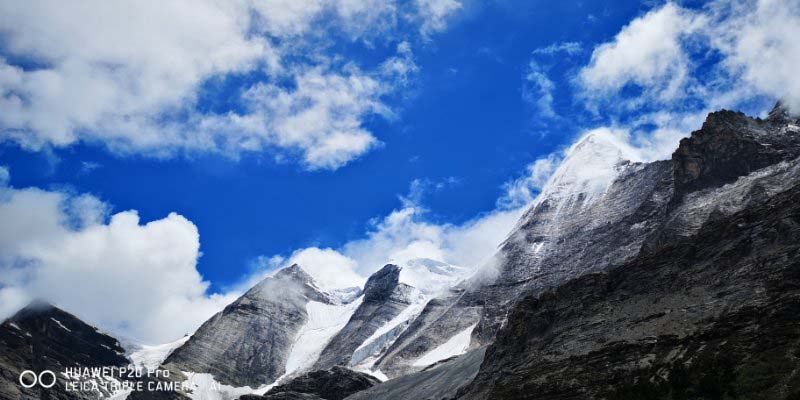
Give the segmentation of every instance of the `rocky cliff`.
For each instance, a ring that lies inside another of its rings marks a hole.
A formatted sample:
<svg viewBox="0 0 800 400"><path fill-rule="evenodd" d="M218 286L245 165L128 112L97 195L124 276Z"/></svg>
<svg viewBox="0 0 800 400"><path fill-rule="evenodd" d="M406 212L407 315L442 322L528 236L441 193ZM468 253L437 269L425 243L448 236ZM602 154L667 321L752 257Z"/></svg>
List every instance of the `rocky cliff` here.
<svg viewBox="0 0 800 400"><path fill-rule="evenodd" d="M209 373L220 382L234 386L246 386L257 387L271 383L284 374L289 356L298 333L308 318L306 305L311 301L330 305L334 300L314 284L312 278L300 267L295 265L280 271L276 274L263 280L201 326L184 345L175 350L165 361L165 366L176 370Z"/></svg>
<svg viewBox="0 0 800 400"><path fill-rule="evenodd" d="M799 185L762 203L729 216L708 221L695 235L641 255L608 272L585 275L544 294L527 296L509 313L508 322L488 349L478 376L462 396L469 399L788 399L800 396L800 191Z"/></svg>
<svg viewBox="0 0 800 400"><path fill-rule="evenodd" d="M366 282L363 292L363 300L343 329L336 334L323 350L313 369L326 369L336 365L350 365L355 351L378 330L398 315L410 305L416 293L412 287L399 282L400 268L395 265L388 264L371 276ZM354 363L364 360L360 357ZM365 358L370 355L365 353L363 357Z"/></svg>
<svg viewBox="0 0 800 400"><path fill-rule="evenodd" d="M96 391L67 391L66 386L67 379L60 374L68 367L97 367L126 366L129 362L124 355L124 351L117 340L101 332L72 315L47 303L37 301L21 310L0 325L0 399L28 400L41 399L96 399L109 394L100 384ZM48 369L58 375L55 386L46 390L38 385L28 389L19 384L20 372L30 370L38 373Z"/></svg>

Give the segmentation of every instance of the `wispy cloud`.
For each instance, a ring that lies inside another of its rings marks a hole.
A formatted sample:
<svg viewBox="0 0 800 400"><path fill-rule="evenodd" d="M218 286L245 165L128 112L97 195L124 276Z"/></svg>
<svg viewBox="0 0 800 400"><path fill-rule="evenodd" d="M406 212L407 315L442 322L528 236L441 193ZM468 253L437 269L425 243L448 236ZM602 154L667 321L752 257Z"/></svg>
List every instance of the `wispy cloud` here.
<svg viewBox="0 0 800 400"><path fill-rule="evenodd" d="M560 53L564 53L568 55L575 55L580 54L583 50L582 44L579 42L562 42L558 43L554 43L547 46L535 49L532 52L532 54L539 55L552 55Z"/></svg>
<svg viewBox="0 0 800 400"><path fill-rule="evenodd" d="M563 55L567 57L578 55L583 51L582 46L579 42L562 42L558 43L554 43L544 47L537 48L532 51L532 58L529 62L522 89L522 96L524 100L533 106L537 113L538 117L546 119L553 119L558 117L553 105L554 99L555 83L548 74L551 67L554 63L559 60L558 56Z"/></svg>

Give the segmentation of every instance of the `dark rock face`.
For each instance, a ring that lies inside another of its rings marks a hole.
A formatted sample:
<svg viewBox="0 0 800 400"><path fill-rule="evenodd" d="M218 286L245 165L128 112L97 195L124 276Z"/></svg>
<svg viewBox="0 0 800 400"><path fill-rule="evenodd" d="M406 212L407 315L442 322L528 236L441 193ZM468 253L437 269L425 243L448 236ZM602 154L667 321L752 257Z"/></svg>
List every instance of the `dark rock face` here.
<svg viewBox="0 0 800 400"><path fill-rule="evenodd" d="M489 348L479 374L461 396L468 399L792 399L800 394L800 281L800 185L762 204L706 223L696 235L642 255L606 273L589 274L566 283L554 291L526 297L511 311L506 325Z"/></svg>
<svg viewBox="0 0 800 400"><path fill-rule="evenodd" d="M362 302L343 329L331 340L322 352L319 359L313 369L325 369L337 365L349 365L355 350L377 330L400 313L404 309L409 306L413 289L409 286L399 282L400 269L397 265L388 264L371 276L366 282L363 293L364 297Z"/></svg>
<svg viewBox="0 0 800 400"><path fill-rule="evenodd" d="M268 391L264 397L253 397L253 398L276 399L294 399L319 398L329 400L341 400L352 394L369 388L379 383L379 380L369 375L338 366L329 369L311 372L300 376L285 384L277 386ZM317 397L295 397L302 396L319 396Z"/></svg>
<svg viewBox="0 0 800 400"><path fill-rule="evenodd" d="M457 333L476 323L480 318L481 308L465 302L460 304L459 300L467 294L462 290L457 288L444 295L429 301L419 315L387 350L383 356L376 362L376 366L389 377L396 377L421 370L423 367L415 367L411 365L416 359L445 342Z"/></svg>
<svg viewBox="0 0 800 400"><path fill-rule="evenodd" d="M458 390L468 384L476 376L484 356L485 348L478 348L460 356L436 364L421 371L402 376L379 384L349 396L347 400L365 400L370 399L393 400L418 399L453 399Z"/></svg>
<svg viewBox="0 0 800 400"><path fill-rule="evenodd" d="M675 194L678 199L687 193L706 188L717 187L732 182L739 177L786 159L797 157L800 153L800 136L784 130L790 119L778 104L767 120L756 120L748 117L741 113L724 110L710 114L700 130L693 132L690 137L682 140L672 159L674 168Z"/></svg>
<svg viewBox="0 0 800 400"><path fill-rule="evenodd" d="M108 393L94 392L66 392L65 378L59 375L67 367L97 367L126 366L129 362L124 355L124 351L117 340L98 331L74 316L51 305L41 302L35 302L20 311L0 325L0 399L92 399ZM46 370L51 370L59 376L56 385L49 389L43 389L37 386L29 389L23 388L18 381L20 373L25 370L31 370L37 373Z"/></svg>
<svg viewBox="0 0 800 400"><path fill-rule="evenodd" d="M164 363L166 367L174 370L210 373L220 382L234 386L245 386L258 387L272 382L284 373L287 359L296 335L307 319L306 305L310 300L330 304L333 300L314 285L312 278L296 265L280 271L275 275L264 280L202 325L186 344L175 350Z"/></svg>
<svg viewBox="0 0 800 400"><path fill-rule="evenodd" d="M382 301L390 298L399 282L400 269L397 265L388 264L368 278L363 291L364 297L364 301Z"/></svg>

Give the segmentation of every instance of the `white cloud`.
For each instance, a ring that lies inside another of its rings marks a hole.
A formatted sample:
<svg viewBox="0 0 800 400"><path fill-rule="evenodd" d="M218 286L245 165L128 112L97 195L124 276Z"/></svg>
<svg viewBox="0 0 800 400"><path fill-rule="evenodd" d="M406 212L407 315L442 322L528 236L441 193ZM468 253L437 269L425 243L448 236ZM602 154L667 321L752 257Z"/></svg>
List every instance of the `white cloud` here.
<svg viewBox="0 0 800 400"><path fill-rule="evenodd" d="M532 105L537 110L539 117L550 118L554 118L558 117L553 107L555 84L548 75L548 71L552 66L550 61L561 59L561 57L557 58L554 56L564 54L566 58L579 54L582 50L582 45L578 42L560 42L532 50L533 57L529 62L528 68L522 88L522 93L523 99Z"/></svg>
<svg viewBox="0 0 800 400"><path fill-rule="evenodd" d="M494 256L500 244L520 217L525 205L521 205L512 209L500 208L478 216L461 224L440 224L428 221L425 210L419 203L421 197L418 192L423 187L435 188L439 185L427 185L416 179L411 185L411 195L401 197L402 206L383 217L375 220L363 238L348 242L336 249L321 249L314 247L295 251L289 258L280 256L264 257L261 264L272 267L287 266L296 262L305 268L307 262L312 266L308 272L328 288L352 286L352 282L364 279L387 263L404 264L411 259L428 258L464 267L468 271L473 271L482 266Z"/></svg>
<svg viewBox="0 0 800 400"><path fill-rule="evenodd" d="M335 169L377 145L378 141L362 124L362 120L366 115L377 114L390 116L391 112L379 98L391 89L375 77L367 75L353 67L345 75L319 68L315 68L293 75L294 88L290 89L274 84L257 84L243 94L248 112L241 114L232 113L205 117L198 122L198 131L208 136L208 141L214 141L215 135L224 132L220 139L227 140L221 146L232 152L258 149L271 144L287 149L299 151L305 164L312 169L322 168Z"/></svg>
<svg viewBox="0 0 800 400"><path fill-rule="evenodd" d="M382 34L390 44L396 35L398 15L414 15L413 25L427 33L444 29L446 18L459 8L454 0L422 0L413 3L300 0L228 1L203 0L162 3L129 3L115 4L99 1L81 1L68 6L50 1L0 3L0 29L3 33L5 59L0 56L0 140L15 141L30 149L68 146L80 141L101 143L118 152L170 157L182 151L222 152L235 156L244 151L272 151L283 157L284 152L300 154L301 163L310 168L337 168L375 147L378 140L362 124L370 115L387 116L389 108L381 97L403 86L416 70L408 43L401 46L399 54L382 64L358 68L332 54L330 41L339 33L368 41ZM270 116L214 114L197 108L205 82L243 74L258 76L257 83L247 82L237 89L248 97L237 99ZM252 98L261 90L282 96L282 103Z"/></svg>
<svg viewBox="0 0 800 400"><path fill-rule="evenodd" d="M783 99L795 112L800 112L800 81L795 74L796 66L800 60L800 46L794 38L800 35L800 5L791 0L716 0L699 9L684 8L673 3L668 3L634 20L620 31L612 41L600 45L594 49L590 63L579 72L577 79L591 107L595 107L594 101L611 99L610 104L617 103L630 106L656 103L668 110L684 110L692 104L701 104L699 108L732 108L762 96ZM628 85L633 85L643 90L640 95L620 96L620 91Z"/></svg>
<svg viewBox="0 0 800 400"><path fill-rule="evenodd" d="M709 26L709 35L713 47L718 48L725 56L723 63L733 77L739 77L759 91L777 98L783 98L795 112L800 113L800 80L797 73L797 67L800 63L800 44L797 40L800 35L800 3L790 0L762 0L755 2L716 2L711 10L715 23Z"/></svg>
<svg viewBox="0 0 800 400"><path fill-rule="evenodd" d="M498 206L508 209L511 209L524 206L532 202L544 186L549 178L555 171L563 158L563 152L559 151L538 159L526 166L525 173L520 177L505 183L503 186L505 193L497 202Z"/></svg>
<svg viewBox="0 0 800 400"><path fill-rule="evenodd" d="M557 43L553 43L547 46L535 49L532 52L532 54L537 55L553 55L564 52L568 55L576 55L582 52L583 48L581 42L561 42Z"/></svg>
<svg viewBox="0 0 800 400"><path fill-rule="evenodd" d="M530 60L528 72L525 78L526 82L523 86L523 98L536 108L540 116L550 118L557 117L553 107L553 92L555 89L555 83L548 77L546 71L534 60Z"/></svg>
<svg viewBox="0 0 800 400"><path fill-rule="evenodd" d="M46 144L67 145L79 140L79 130L90 129L85 139L114 140L125 139L137 146L143 146L148 139L134 136L120 138L118 132L104 130L126 119L153 117L166 110L178 108L191 99L199 82L211 75L249 70L259 63L277 63L269 42L257 37L247 37L248 21L247 9L237 3L191 2L110 4L106 2L81 2L65 7L57 2L5 2L0 5L0 26L4 32L4 40L10 52L43 65L26 69L0 62L2 103L0 117L4 133L33 148Z"/></svg>
<svg viewBox="0 0 800 400"><path fill-rule="evenodd" d="M668 3L662 7L635 19L621 30L612 41L601 45L594 49L589 65L581 70L578 77L590 96L596 95L595 91L601 94L615 93L630 83L648 89L648 97L664 101L673 99L680 94L688 79L689 59L684 52L682 46L683 38L698 29L703 20L692 13L672 3Z"/></svg>
<svg viewBox="0 0 800 400"><path fill-rule="evenodd" d="M327 248L310 247L295 251L287 258L278 255L270 257L261 256L257 258L254 266L256 271L243 285L243 289L247 289L265 277L270 275L278 268L298 264L309 274L315 278L320 287L327 290L354 287L362 287L365 281L364 277L356 273L357 262L333 249Z"/></svg>
<svg viewBox="0 0 800 400"><path fill-rule="evenodd" d="M5 318L34 298L44 298L102 328L148 343L164 342L192 332L204 321L233 299L235 294L207 296L208 282L204 281L196 269L199 253L199 236L196 226L180 215L173 213L164 218L143 224L135 211L118 212L106 220L108 205L89 195L74 196L64 192L42 190L34 188L18 189L3 185L0 189L0 218L5 226L0 232L0 318Z"/></svg>
<svg viewBox="0 0 800 400"><path fill-rule="evenodd" d="M454 0L413 0L417 8L416 14L412 17L421 20L420 31L423 36L427 37L434 33L444 30L446 27L448 17L461 8L462 4L458 1Z"/></svg>

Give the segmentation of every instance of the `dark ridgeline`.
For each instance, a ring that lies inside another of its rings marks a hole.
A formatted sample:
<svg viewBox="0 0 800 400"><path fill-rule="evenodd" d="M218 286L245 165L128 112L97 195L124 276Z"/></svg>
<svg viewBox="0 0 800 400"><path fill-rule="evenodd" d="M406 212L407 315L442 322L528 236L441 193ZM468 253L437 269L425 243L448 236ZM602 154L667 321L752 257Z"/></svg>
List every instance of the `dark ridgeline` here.
<svg viewBox="0 0 800 400"><path fill-rule="evenodd" d="M65 368L76 367L108 367L113 366L124 367L129 363L122 348L117 340L101 332L72 315L43 301L35 301L15 314L0 325L0 399L18 400L49 399L92 399L101 393L88 392L80 393L73 391L68 393L65 386L65 380L61 375ZM56 385L48 389L43 389L37 385L29 389L22 387L18 381L21 371L30 370L38 373L45 370L50 370L58 376Z"/></svg>

